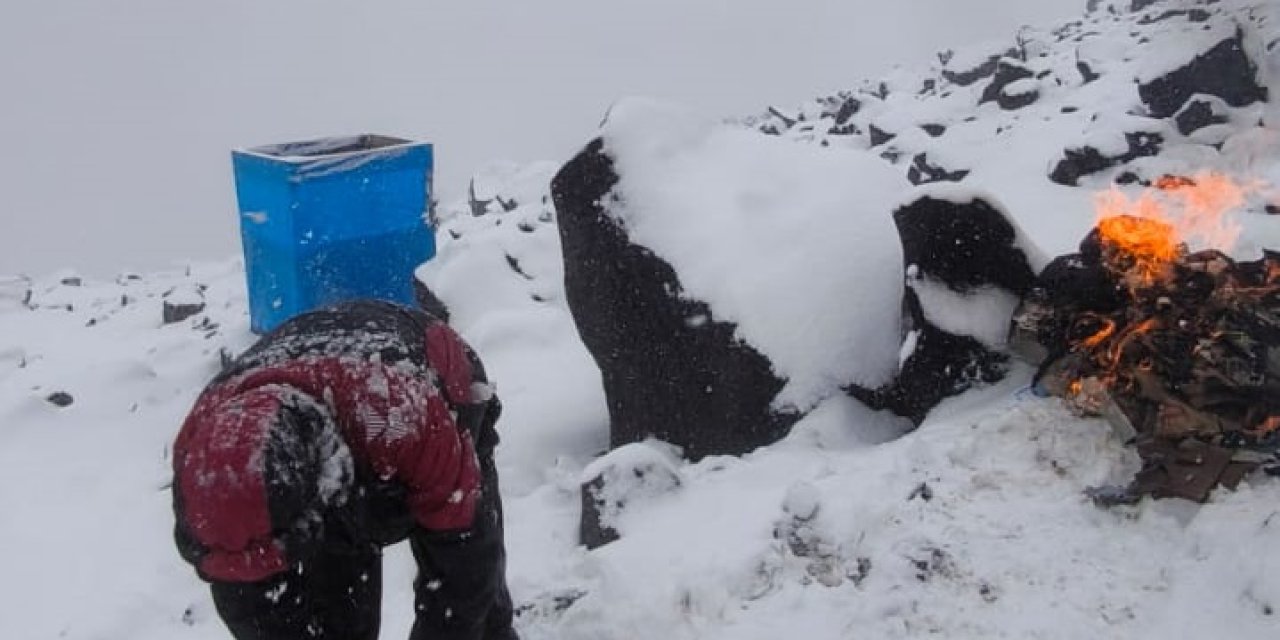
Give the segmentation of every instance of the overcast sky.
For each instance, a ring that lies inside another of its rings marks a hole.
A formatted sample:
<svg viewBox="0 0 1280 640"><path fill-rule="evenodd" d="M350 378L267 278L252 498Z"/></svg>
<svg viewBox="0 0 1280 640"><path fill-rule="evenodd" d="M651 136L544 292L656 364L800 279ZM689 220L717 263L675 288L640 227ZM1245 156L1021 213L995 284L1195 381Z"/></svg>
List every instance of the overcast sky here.
<svg viewBox="0 0 1280 640"><path fill-rule="evenodd" d="M608 105L625 95L665 97L719 117L757 113L769 104L789 106L879 75L895 63L926 64L937 49L1011 36L1021 24L1054 25L1082 13L1084 0L644 0L469 0L446 2L423 0L2 0L0 9L0 219L0 274L41 273L66 266L101 277L126 269L151 270L235 255L239 249L228 149L344 133L378 132L435 142L438 187L447 196L461 193L470 174L489 160L564 160L589 139Z"/></svg>

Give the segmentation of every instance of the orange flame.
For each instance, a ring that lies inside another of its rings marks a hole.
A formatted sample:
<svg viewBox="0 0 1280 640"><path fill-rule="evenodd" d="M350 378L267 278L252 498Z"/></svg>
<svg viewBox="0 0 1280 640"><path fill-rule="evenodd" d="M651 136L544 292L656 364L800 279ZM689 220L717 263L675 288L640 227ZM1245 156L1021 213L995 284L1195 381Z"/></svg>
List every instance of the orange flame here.
<svg viewBox="0 0 1280 640"><path fill-rule="evenodd" d="M1161 278L1166 266L1180 255L1182 241L1194 239L1202 246L1229 252L1239 235L1241 227L1225 214L1245 204L1245 193L1253 188L1239 184L1227 176L1211 172L1203 172L1189 178L1167 176L1156 181L1153 187L1132 198L1115 187L1096 196L1099 232L1106 243L1134 259L1133 269L1149 284Z"/></svg>

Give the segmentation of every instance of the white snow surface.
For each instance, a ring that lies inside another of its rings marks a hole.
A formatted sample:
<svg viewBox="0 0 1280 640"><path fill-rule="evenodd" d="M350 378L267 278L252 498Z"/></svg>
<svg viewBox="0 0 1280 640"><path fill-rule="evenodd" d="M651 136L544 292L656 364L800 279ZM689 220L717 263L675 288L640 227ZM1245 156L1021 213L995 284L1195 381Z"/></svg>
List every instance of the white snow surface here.
<svg viewBox="0 0 1280 640"><path fill-rule="evenodd" d="M617 515L622 540L590 552L577 545L578 481L607 441L607 416L597 368L579 341L565 305L555 212L543 198L553 165L502 173L495 194L525 194L514 209L472 217L464 201L441 209L440 255L418 272L449 305L456 328L477 348L504 403L498 459L506 512L510 586L520 611L516 627L526 640L944 638L1275 638L1280 627L1280 480L1256 474L1235 491L1218 490L1204 506L1170 499L1103 511L1082 496L1086 487L1125 482L1138 458L1101 420L1075 418L1056 401L1025 392L1029 371L1017 368L1006 382L950 399L912 433L893 440L899 422L837 394L825 399L781 442L746 455L674 464L679 487L644 499ZM70 274L0 279L0 563L8 577L0 588L0 639L226 639L206 589L172 546L169 448L182 417L219 365L219 350L236 353L251 345L241 263L230 260L171 272L63 282ZM665 213L644 209L629 225L709 283L732 265L753 264L757 306L786 298L802 303L832 278L821 259L779 244L818 235L811 214L837 209L856 185L878 199L883 173L846 154L868 145L863 137L827 136L820 127L784 132L785 141L766 141L682 115L652 130L653 146L618 113L619 156L670 162L642 164L628 194L636 205L677 200L657 189L663 178L727 226L716 236L685 220L702 257L668 229L645 229ZM1050 256L1072 250L1092 221L1089 199L1115 172L1104 172L1075 189L1050 184L1043 176L1062 149L1086 138L1094 113L1122 114L1137 106L1132 82L1149 34L1155 47L1172 26L1135 24L1170 3L1158 3L1142 14L1107 13L1106 3L1058 43L1044 33L1022 32L1048 54L1033 64L1052 69L1036 104L1011 114L976 102L982 85L867 99L852 121L860 127L891 112L899 122L947 124L941 138L902 136L892 142L907 158L933 144L969 161L965 188L990 192ZM1221 151L1176 137L1143 171L1193 165L1280 185L1280 117L1268 106L1259 125L1235 118ZM403 544L385 553L383 638L405 637L411 622L413 561ZM1280 245L1276 218L1260 212L1276 196L1273 187L1254 194L1238 216L1245 231L1234 252L1245 257ZM745 291L725 292L721 308L781 354L803 343L771 336L781 316L755 312ZM167 326L161 322L164 292L198 287L207 306L199 315ZM867 213L865 237L835 223L828 229L843 242L879 241L893 247L862 247L878 255L897 250L897 240ZM1252 38L1272 43L1280 23L1245 21L1247 4L1225 0L1207 7L1246 24ZM856 308L820 310L875 323L897 296ZM848 182L812 183L778 158L821 173L855 166ZM1103 77L1087 85L1070 84L1078 51L1086 51ZM673 173L680 161L709 182L707 194L690 193L694 180ZM889 296L905 265L895 264L888 283L857 284ZM931 70L895 73L894 87L933 75ZM825 196L786 188L786 179L823 187ZM1266 57L1273 92L1280 63L1274 48ZM800 276L788 281L767 271L790 264ZM73 403L61 408L46 399L56 392L70 393ZM793 210L767 201L784 194L798 200ZM787 113L823 113L818 102ZM900 351L896 333L887 345L893 362ZM843 153L816 151L822 141Z"/></svg>
<svg viewBox="0 0 1280 640"><path fill-rule="evenodd" d="M648 248L676 269L687 296L708 303L717 321L735 322L738 337L770 358L776 374L788 381L775 403L807 410L849 382L876 387L894 373L900 332L901 248L891 217L887 215L908 183L899 173L872 155L782 140L736 126L702 119L669 105L631 98L613 106L602 131L606 152L615 162L620 179L609 207L633 242Z"/></svg>

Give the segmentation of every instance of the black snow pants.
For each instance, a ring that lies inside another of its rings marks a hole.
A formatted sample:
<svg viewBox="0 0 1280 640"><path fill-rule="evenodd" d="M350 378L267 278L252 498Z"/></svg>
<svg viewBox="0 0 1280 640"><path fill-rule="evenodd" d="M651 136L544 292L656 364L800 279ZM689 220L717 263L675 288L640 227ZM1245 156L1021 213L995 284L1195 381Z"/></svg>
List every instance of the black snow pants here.
<svg viewBox="0 0 1280 640"><path fill-rule="evenodd" d="M254 583L211 583L211 589L218 612L236 640L299 640L315 638L334 640L377 640L380 623L381 599L381 548L376 545L355 546L343 544L323 546L318 552L279 575ZM496 473L491 453L480 456L484 487L473 528L463 533L438 533L414 527L407 536L419 570L415 582L415 620L409 640L518 640L512 628L512 602L506 587L502 513Z"/></svg>

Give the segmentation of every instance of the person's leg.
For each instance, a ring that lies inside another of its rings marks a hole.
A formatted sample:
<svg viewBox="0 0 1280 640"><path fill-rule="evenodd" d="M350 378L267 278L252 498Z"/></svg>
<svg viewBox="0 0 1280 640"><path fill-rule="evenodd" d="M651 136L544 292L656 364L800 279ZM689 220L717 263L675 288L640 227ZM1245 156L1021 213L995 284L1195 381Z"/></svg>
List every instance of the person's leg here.
<svg viewBox="0 0 1280 640"><path fill-rule="evenodd" d="M409 640L516 640L517 636L512 628L512 602L507 588L502 513L496 470L490 453L481 456L483 495L478 505L475 524L471 530L463 533L435 533L416 528L410 537L411 548L420 568L415 583L415 622Z"/></svg>
<svg viewBox="0 0 1280 640"><path fill-rule="evenodd" d="M296 640L306 638L324 638L336 640L376 640L379 631L381 598L381 558L377 551L371 549L361 553L321 553L277 576L256 583L211 583L211 589L217 611L236 640Z"/></svg>

